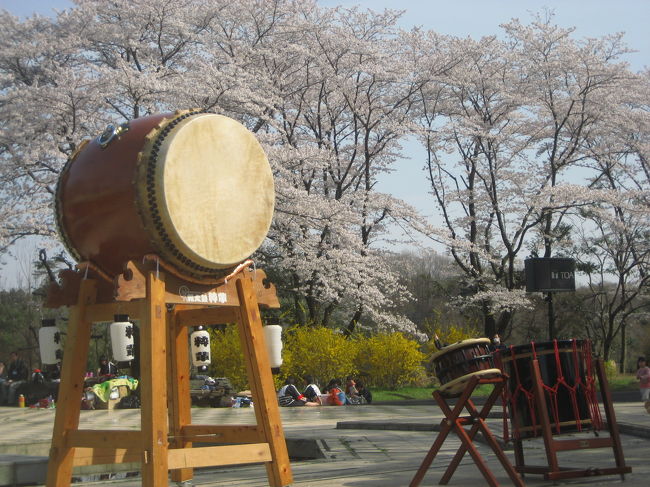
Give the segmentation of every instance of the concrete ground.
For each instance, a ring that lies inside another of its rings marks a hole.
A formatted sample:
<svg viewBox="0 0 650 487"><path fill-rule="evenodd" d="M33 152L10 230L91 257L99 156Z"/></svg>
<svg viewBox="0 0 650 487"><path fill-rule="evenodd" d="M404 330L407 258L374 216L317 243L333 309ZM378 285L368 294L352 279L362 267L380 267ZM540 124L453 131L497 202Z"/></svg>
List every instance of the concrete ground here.
<svg viewBox="0 0 650 487"><path fill-rule="evenodd" d="M322 458L291 461L295 487L399 487L408 485L437 434L433 429L444 418L436 404L404 404L309 408L282 408L281 412L285 435L290 443L302 439L315 439ZM615 402L617 421L623 431L622 440L626 464L633 470L622 480L620 476L595 476L557 482L553 485L583 486L622 485L629 487L647 487L650 477L650 416L640 402ZM15 455L47 456L55 411L8 408L0 408L0 465L9 463ZM192 484L199 486L227 486L248 487L268 485L265 469L261 464L249 466L197 469ZM82 411L80 429L139 429L139 410L115 410L111 411ZM204 424L255 424L254 410L248 408L193 408L193 422ZM560 465L565 467L602 468L615 466L611 448L604 448L560 453ZM437 484L461 442L450 434L421 485L430 486ZM482 486L487 484L467 454L450 481L450 485L465 486ZM513 485L487 445L478 442L478 448L501 485ZM541 440L529 440L524 443L526 464L543 464L544 452ZM139 477L92 481L93 477L85 477L78 485L114 485L122 487L141 486ZM552 485L541 476L528 474L525 478L526 486ZM502 421L494 410L488 424L497 436L501 434ZM22 468L37 475L37 467L24 460L29 457L17 457L23 459ZM512 451L506 449L507 456L514 463ZM45 459L41 457L40 464L45 469Z"/></svg>

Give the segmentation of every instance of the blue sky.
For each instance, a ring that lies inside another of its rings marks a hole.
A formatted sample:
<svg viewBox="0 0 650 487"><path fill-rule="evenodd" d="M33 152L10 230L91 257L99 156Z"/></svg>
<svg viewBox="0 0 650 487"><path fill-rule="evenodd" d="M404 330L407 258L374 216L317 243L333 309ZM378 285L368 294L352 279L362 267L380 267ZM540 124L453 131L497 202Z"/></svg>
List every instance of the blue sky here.
<svg viewBox="0 0 650 487"><path fill-rule="evenodd" d="M647 30L650 17L650 1L646 0L349 0L319 0L320 5L330 7L341 5L347 7L358 5L378 11L386 8L405 11L399 23L404 28L418 26L454 36L479 38L486 35L500 34L499 25L518 17L524 24L532 19L532 14L546 8L554 10L556 23L564 27L576 27L575 37L596 37L617 32L624 32L628 46L637 51L625 57L634 72L650 66L650 35ZM398 165L399 169L381 181L378 190L391 193L429 215L433 214L431 198L428 194L428 186L422 170L425 153L415 144L406 142L405 149L407 160ZM61 10L73 5L70 0L0 0L0 8L22 17L36 13L50 16L55 9ZM12 287L17 271L16 263L11 263L1 271L0 287Z"/></svg>

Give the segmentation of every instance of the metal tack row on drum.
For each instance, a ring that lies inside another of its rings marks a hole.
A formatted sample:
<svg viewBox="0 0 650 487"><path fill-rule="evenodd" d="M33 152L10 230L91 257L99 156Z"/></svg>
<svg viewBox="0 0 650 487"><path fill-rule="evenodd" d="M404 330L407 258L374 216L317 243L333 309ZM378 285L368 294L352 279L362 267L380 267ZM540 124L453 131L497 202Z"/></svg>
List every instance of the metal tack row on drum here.
<svg viewBox="0 0 650 487"><path fill-rule="evenodd" d="M532 362L537 359L540 368L543 390L553 434L559 434L588 429L598 429L602 427L593 372L591 343L586 340L555 340L548 342L533 342L517 346L493 348L488 338L481 338L462 341L442 348L432 356L435 372L441 384L438 392L447 397L459 397L468 381L472 376L489 377L504 374L508 375L508 385L504 399L515 434L521 438L537 436L541 430L539 414L535 407Z"/></svg>

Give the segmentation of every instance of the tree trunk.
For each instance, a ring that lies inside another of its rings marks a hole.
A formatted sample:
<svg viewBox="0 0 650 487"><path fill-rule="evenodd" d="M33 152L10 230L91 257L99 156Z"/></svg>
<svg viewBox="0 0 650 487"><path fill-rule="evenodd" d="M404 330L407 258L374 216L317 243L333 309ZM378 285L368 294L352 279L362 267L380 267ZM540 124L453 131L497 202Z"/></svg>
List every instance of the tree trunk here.
<svg viewBox="0 0 650 487"><path fill-rule="evenodd" d="M483 303L482 308L483 313L484 317L484 327L485 337L492 339L497 332L497 327L494 315L490 309L488 303Z"/></svg>
<svg viewBox="0 0 650 487"><path fill-rule="evenodd" d="M606 362L609 360L610 356L612 341L612 337L608 335L604 337L603 342L603 361Z"/></svg>
<svg viewBox="0 0 650 487"><path fill-rule="evenodd" d="M504 311L500 313L496 328L496 333L502 338L507 335L513 316L514 312L508 311Z"/></svg>
<svg viewBox="0 0 650 487"><path fill-rule="evenodd" d="M621 326L621 339L620 358L619 371L621 374L625 374L626 364L627 347L626 338L626 327L624 322Z"/></svg>
<svg viewBox="0 0 650 487"><path fill-rule="evenodd" d="M358 309L353 316L348 325L344 331L344 336L349 337L353 334L357 324L360 319L362 314L362 310Z"/></svg>
<svg viewBox="0 0 650 487"><path fill-rule="evenodd" d="M555 323L555 313L554 309L553 292L548 292L546 300L548 305L547 309L548 317L548 339L551 340L555 339L557 334Z"/></svg>

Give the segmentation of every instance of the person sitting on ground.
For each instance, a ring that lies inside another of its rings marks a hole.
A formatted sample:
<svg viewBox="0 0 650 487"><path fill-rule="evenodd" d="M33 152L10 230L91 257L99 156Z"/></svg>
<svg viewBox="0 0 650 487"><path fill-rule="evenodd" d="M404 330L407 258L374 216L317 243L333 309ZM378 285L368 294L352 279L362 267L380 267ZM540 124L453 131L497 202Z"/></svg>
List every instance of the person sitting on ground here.
<svg viewBox="0 0 650 487"><path fill-rule="evenodd" d="M356 383L353 377L349 376L346 379L345 392L347 397L355 397L359 395L356 387Z"/></svg>
<svg viewBox="0 0 650 487"><path fill-rule="evenodd" d="M117 374L117 367L113 363L108 360L106 356L101 356L99 360L99 367L97 370L97 376L112 376Z"/></svg>
<svg viewBox="0 0 650 487"><path fill-rule="evenodd" d="M353 405L357 405L362 404L364 400L358 391L357 387L357 383L353 377L347 377L345 391L347 400L347 404Z"/></svg>
<svg viewBox="0 0 650 487"><path fill-rule="evenodd" d="M25 363L19 356L18 351L12 351L10 354L10 360L7 369L7 378L0 386L0 405L14 406L17 404L16 389L27 380L29 372Z"/></svg>
<svg viewBox="0 0 650 487"><path fill-rule="evenodd" d="M347 401L345 393L341 388L341 381L338 379L333 379L328 383L327 389L329 396L329 404L338 406L345 405Z"/></svg>
<svg viewBox="0 0 650 487"><path fill-rule="evenodd" d="M307 399L307 400L311 402L315 402L321 404L321 392L318 386L315 382L313 376L309 375L305 375L303 378L306 385L306 387L303 392L303 394Z"/></svg>
<svg viewBox="0 0 650 487"><path fill-rule="evenodd" d="M356 388L358 392L358 394L362 397L364 402L368 404L372 403L372 394L370 390L366 388L362 382L360 381L356 381Z"/></svg>
<svg viewBox="0 0 650 487"><path fill-rule="evenodd" d="M277 393L279 406L285 407L319 406L319 403L310 401L303 395L299 392L295 385L295 377L288 377L285 382L285 384Z"/></svg>

